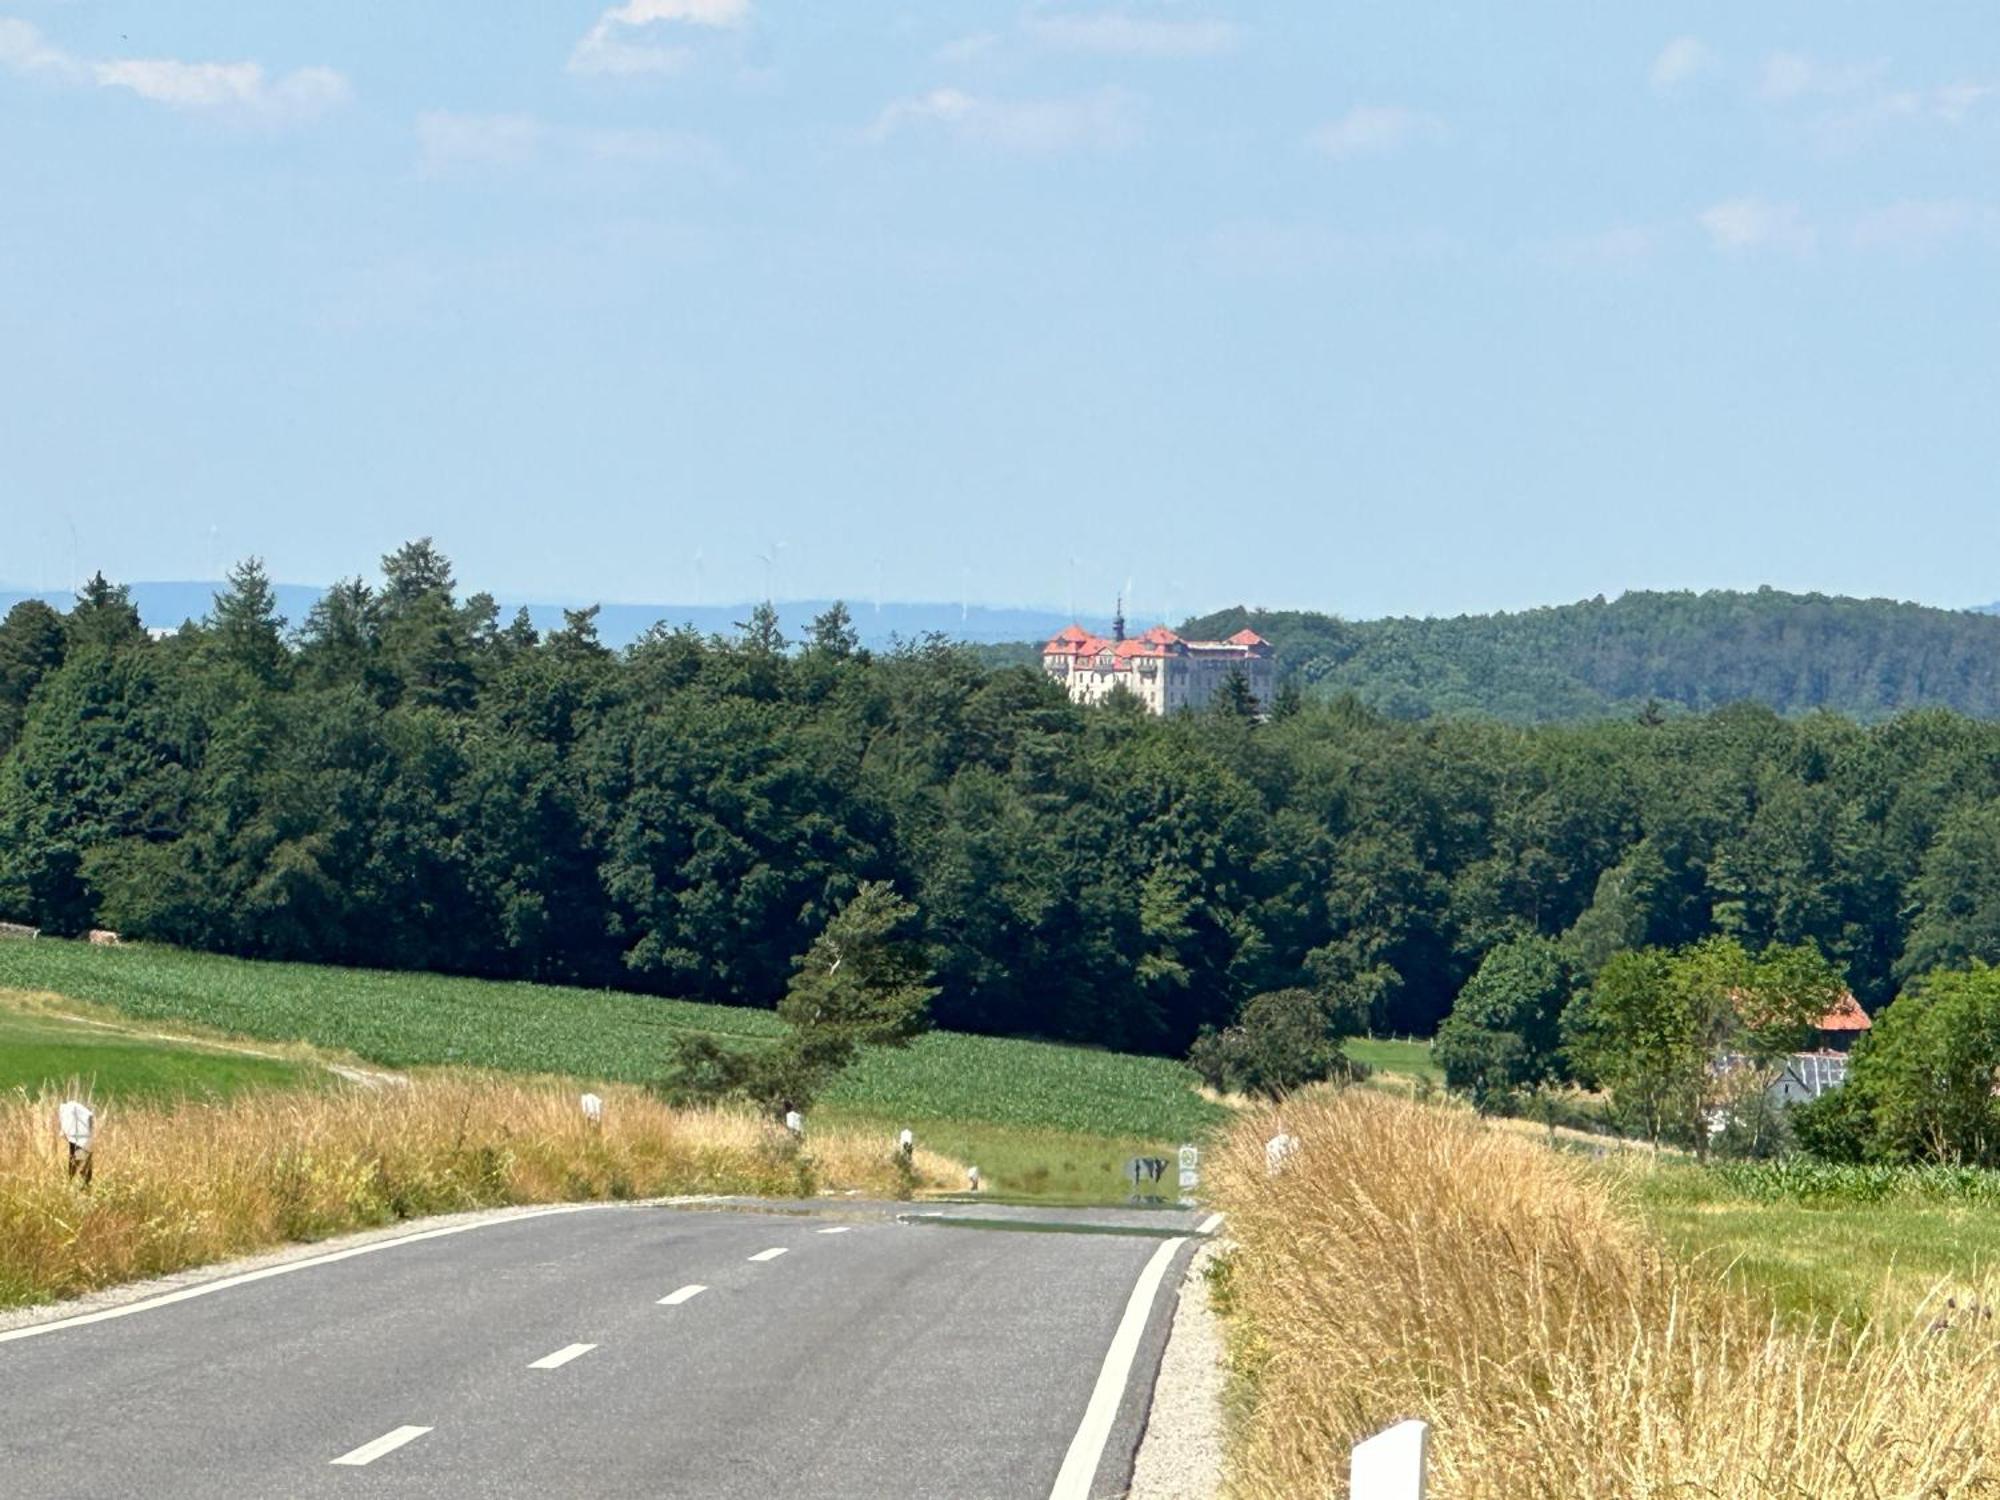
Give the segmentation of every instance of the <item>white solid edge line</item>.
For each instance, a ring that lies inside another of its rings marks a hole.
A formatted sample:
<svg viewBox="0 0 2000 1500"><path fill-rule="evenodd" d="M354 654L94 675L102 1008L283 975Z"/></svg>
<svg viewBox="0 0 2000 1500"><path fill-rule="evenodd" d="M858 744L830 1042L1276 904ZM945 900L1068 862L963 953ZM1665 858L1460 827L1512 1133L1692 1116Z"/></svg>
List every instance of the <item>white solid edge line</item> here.
<svg viewBox="0 0 2000 1500"><path fill-rule="evenodd" d="M1220 1211L1209 1214L1196 1229L1197 1234L1207 1235L1212 1234L1224 1222L1224 1216Z"/></svg>
<svg viewBox="0 0 2000 1500"><path fill-rule="evenodd" d="M669 1306L680 1305L707 1290L706 1286L701 1284L691 1284L680 1288L658 1300L657 1305Z"/></svg>
<svg viewBox="0 0 2000 1500"><path fill-rule="evenodd" d="M850 1226L838 1226L820 1229L815 1232L824 1235L828 1235L839 1234L849 1232Z"/></svg>
<svg viewBox="0 0 2000 1500"><path fill-rule="evenodd" d="M1158 1288L1176 1251L1187 1241L1182 1237L1163 1241L1139 1275L1107 1353L1087 1407L1050 1494L1050 1500L1088 1500Z"/></svg>
<svg viewBox="0 0 2000 1500"><path fill-rule="evenodd" d="M787 1247L773 1247L747 1257L751 1262L766 1262L774 1260L787 1252Z"/></svg>
<svg viewBox="0 0 2000 1500"><path fill-rule="evenodd" d="M121 1306L0 1332L0 1344L140 1313L250 1283L383 1250L478 1229L552 1215L610 1206L593 1202L553 1206L522 1214L427 1230L234 1275Z"/></svg>
<svg viewBox="0 0 2000 1500"><path fill-rule="evenodd" d="M428 1426L407 1426L402 1426L331 1461L333 1465L364 1466L422 1436L434 1430Z"/></svg>
<svg viewBox="0 0 2000 1500"><path fill-rule="evenodd" d="M550 1370L558 1368L598 1347L595 1343L573 1343L529 1364L528 1368L538 1370Z"/></svg>

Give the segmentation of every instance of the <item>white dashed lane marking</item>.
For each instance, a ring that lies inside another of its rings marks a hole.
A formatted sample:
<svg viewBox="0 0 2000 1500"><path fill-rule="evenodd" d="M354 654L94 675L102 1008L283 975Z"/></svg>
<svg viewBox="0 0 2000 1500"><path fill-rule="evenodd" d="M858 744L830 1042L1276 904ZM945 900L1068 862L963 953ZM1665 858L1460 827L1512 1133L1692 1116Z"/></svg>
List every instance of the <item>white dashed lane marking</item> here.
<svg viewBox="0 0 2000 1500"><path fill-rule="evenodd" d="M353 1466L364 1466L432 1431L430 1426L402 1426L331 1461L334 1465Z"/></svg>
<svg viewBox="0 0 2000 1500"><path fill-rule="evenodd" d="M595 1343L573 1343L531 1363L527 1368L539 1370L551 1370L562 1366L598 1347Z"/></svg>
<svg viewBox="0 0 2000 1500"><path fill-rule="evenodd" d="M842 1234L849 1231L850 1226L839 1226L835 1227L818 1229L817 1233L824 1235Z"/></svg>
<svg viewBox="0 0 2000 1500"><path fill-rule="evenodd" d="M766 1262L771 1261L787 1253L787 1247L773 1247L751 1255L748 1259L753 1262Z"/></svg>

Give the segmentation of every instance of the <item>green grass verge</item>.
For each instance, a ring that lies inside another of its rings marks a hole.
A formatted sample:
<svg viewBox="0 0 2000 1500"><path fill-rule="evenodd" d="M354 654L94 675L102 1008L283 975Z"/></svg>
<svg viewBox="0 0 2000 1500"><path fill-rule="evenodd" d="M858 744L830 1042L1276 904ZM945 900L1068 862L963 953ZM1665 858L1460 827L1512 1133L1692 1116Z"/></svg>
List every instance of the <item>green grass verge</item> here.
<svg viewBox="0 0 2000 1500"><path fill-rule="evenodd" d="M657 1075L673 1036L694 1031L749 1045L777 1037L780 1025L769 1011L683 1002L616 992L405 973L246 961L145 945L106 948L44 939L0 944L0 989L54 993L109 1008L127 1016L271 1041L299 1041L389 1067L461 1065L643 1083ZM906 1049L868 1055L822 1103L830 1111L900 1126L945 1121L1096 1137L1112 1150L1139 1139L1150 1149L1200 1136L1227 1113L1197 1096L1192 1072L1172 1061L1015 1040L935 1032ZM1046 1161L1051 1181L1067 1178L1062 1157Z"/></svg>
<svg viewBox="0 0 2000 1500"><path fill-rule="evenodd" d="M287 1061L244 1056L191 1044L136 1037L60 1017L22 1014L0 1008L0 1093L20 1089L33 1096L45 1088L59 1089L76 1079L93 1100L165 1100L189 1094L225 1097L252 1087L293 1087L317 1080L320 1071Z"/></svg>
<svg viewBox="0 0 2000 1500"><path fill-rule="evenodd" d="M1347 1038L1342 1043L1342 1050L1350 1060L1365 1064L1379 1073L1389 1073L1429 1080L1441 1086L1443 1082L1443 1073L1433 1060L1431 1048L1428 1042L1363 1038Z"/></svg>
<svg viewBox="0 0 2000 1500"><path fill-rule="evenodd" d="M1619 1168L1618 1175L1640 1215L1677 1254L1703 1256L1727 1267L1740 1283L1766 1294L1788 1315L1840 1319L1854 1326L1874 1319L1907 1320L1940 1282L1962 1292L2000 1268L2000 1213L1958 1188L1927 1183L1921 1168L1888 1190L1878 1180L1852 1196L1828 1191L1805 1173L1796 1192L1782 1185L1784 1173L1687 1165Z"/></svg>

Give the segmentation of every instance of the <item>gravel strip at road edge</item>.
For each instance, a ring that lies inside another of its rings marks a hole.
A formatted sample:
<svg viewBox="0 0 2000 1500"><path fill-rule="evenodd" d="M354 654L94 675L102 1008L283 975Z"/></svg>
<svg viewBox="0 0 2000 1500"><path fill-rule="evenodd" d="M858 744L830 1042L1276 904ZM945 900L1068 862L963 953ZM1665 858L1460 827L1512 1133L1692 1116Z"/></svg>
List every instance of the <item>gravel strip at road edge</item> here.
<svg viewBox="0 0 2000 1500"><path fill-rule="evenodd" d="M586 1200L573 1203L524 1205L428 1216L316 1241L295 1243L257 1254L209 1264L142 1281L123 1283L57 1302L0 1310L0 1333L105 1311L203 1284L360 1247L434 1232L545 1214L553 1210L603 1210L707 1204L718 1200L708 1196L684 1196L642 1200Z"/></svg>
<svg viewBox="0 0 2000 1500"><path fill-rule="evenodd" d="M1154 1388L1146 1428L1136 1455L1128 1500L1213 1500L1220 1492L1223 1463L1224 1338L1219 1319L1210 1302L1206 1270L1221 1246L1214 1240L1201 1245L1189 1263L1179 1290L1175 1315Z"/></svg>

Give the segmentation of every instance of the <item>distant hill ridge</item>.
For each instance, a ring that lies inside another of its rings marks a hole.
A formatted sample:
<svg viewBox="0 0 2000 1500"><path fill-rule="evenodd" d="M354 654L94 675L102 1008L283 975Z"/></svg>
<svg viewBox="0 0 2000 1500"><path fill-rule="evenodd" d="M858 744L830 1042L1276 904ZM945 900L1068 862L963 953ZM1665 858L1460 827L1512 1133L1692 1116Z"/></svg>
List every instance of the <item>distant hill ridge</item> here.
<svg viewBox="0 0 2000 1500"><path fill-rule="evenodd" d="M1248 625L1277 645L1281 674L1321 697L1351 693L1374 708L1403 719L1471 713L1523 723L1581 719L1640 711L1647 703L1698 711L1749 699L1790 715L1824 708L1869 721L1915 707L1941 706L1984 718L2000 717L2000 615L1883 600L1765 590L1634 593L1512 613L1352 622L1316 612L1228 609L1187 621L1184 634L1221 637Z"/></svg>
<svg viewBox="0 0 2000 1500"><path fill-rule="evenodd" d="M879 649L898 637L909 641L932 631L975 644L1046 637L1071 621L1069 616L1048 609L897 601L878 604L851 598L847 602L863 644ZM596 621L602 641L615 648L629 644L657 622L676 627L688 623L705 632L734 633L737 622L748 620L753 602L716 605L605 603ZM147 627L166 631L206 616L221 583L177 580L130 583L131 597ZM325 590L313 585L276 584L278 608L295 629ZM830 600L783 601L777 605L784 630L793 640L802 637L813 617L828 608ZM20 600L33 597L66 611L74 597L66 591L36 592L0 588L0 616ZM525 603L538 630L560 629L563 623L563 603ZM501 622L509 620L524 601L501 599ZM1090 616L1084 622L1108 631L1109 618Z"/></svg>

